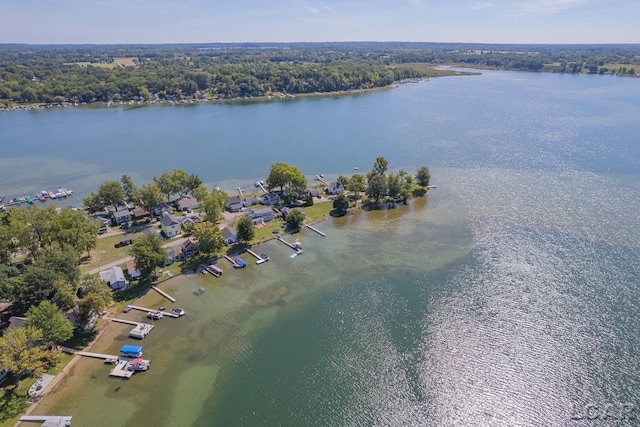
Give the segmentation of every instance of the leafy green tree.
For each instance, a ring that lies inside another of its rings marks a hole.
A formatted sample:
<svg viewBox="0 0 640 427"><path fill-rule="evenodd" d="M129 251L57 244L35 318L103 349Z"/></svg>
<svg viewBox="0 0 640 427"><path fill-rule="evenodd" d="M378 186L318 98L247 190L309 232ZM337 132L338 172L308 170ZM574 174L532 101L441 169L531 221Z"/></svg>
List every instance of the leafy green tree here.
<svg viewBox="0 0 640 427"><path fill-rule="evenodd" d="M346 189L349 187L350 183L350 178L344 175L340 174L337 179L338 184L339 183Z"/></svg>
<svg viewBox="0 0 640 427"><path fill-rule="evenodd" d="M388 161L383 157L381 156L376 158L373 168L372 173L384 176L386 173L388 169Z"/></svg>
<svg viewBox="0 0 640 427"><path fill-rule="evenodd" d="M119 182L115 181L104 181L100 186L98 190L97 196L101 201L103 208L106 206L112 206L116 210L124 203L125 197L121 186Z"/></svg>
<svg viewBox="0 0 640 427"><path fill-rule="evenodd" d="M192 230L194 236L198 241L198 250L202 253L206 255L214 254L224 247L224 240L221 234L220 229L211 222L205 221L205 222L194 224Z"/></svg>
<svg viewBox="0 0 640 427"><path fill-rule="evenodd" d="M218 221L222 212L228 201L228 197L226 193L218 189L213 189L209 195L205 197L201 204L206 215L206 220L214 223Z"/></svg>
<svg viewBox="0 0 640 427"><path fill-rule="evenodd" d="M419 186L424 187L428 187L430 182L431 175L429 169L426 167L422 167L420 168L419 168L416 174L416 182Z"/></svg>
<svg viewBox="0 0 640 427"><path fill-rule="evenodd" d="M176 185L171 174L165 172L158 177L154 176L153 180L155 184L159 189L166 197L166 201L169 202L171 201L171 195L175 193L179 190Z"/></svg>
<svg viewBox="0 0 640 427"><path fill-rule="evenodd" d="M131 178L131 177L125 174L121 179L121 185L126 201L135 205L140 205L140 191Z"/></svg>
<svg viewBox="0 0 640 427"><path fill-rule="evenodd" d="M128 253L134 258L136 269L140 272L143 277L149 278L155 275L156 268L164 267L166 259L166 253L162 245L162 240L156 235L151 235L150 235L137 238Z"/></svg>
<svg viewBox="0 0 640 427"><path fill-rule="evenodd" d="M90 250L97 246L97 234L100 228L100 222L92 218L85 212L70 208L66 208L53 218L52 225L52 232L54 240L65 250L71 249L78 255L86 250L87 256L90 256Z"/></svg>
<svg viewBox="0 0 640 427"><path fill-rule="evenodd" d="M5 223L4 218L0 216L0 265L7 263L15 252L16 248L12 240L12 239L16 235L9 225L7 219L7 223ZM0 213L0 215L6 216L7 214Z"/></svg>
<svg viewBox="0 0 640 427"><path fill-rule="evenodd" d="M333 203L334 213L332 213L336 216L343 216L347 214L349 206L349 202L346 196L342 194L340 195L334 199Z"/></svg>
<svg viewBox="0 0 640 427"><path fill-rule="evenodd" d="M76 252L72 250L64 250L57 247L43 249L37 264L40 267L46 270L55 272L62 276L68 284L76 285L80 277L80 271L78 265L78 260Z"/></svg>
<svg viewBox="0 0 640 427"><path fill-rule="evenodd" d="M387 181L388 195L391 200L395 203L396 200L399 196L402 190L402 181L399 175L391 173L387 177Z"/></svg>
<svg viewBox="0 0 640 427"><path fill-rule="evenodd" d="M12 299L12 308L17 315L23 314L31 307L37 305L43 301L50 301L55 295L56 290L54 284L59 277L57 273L46 269L34 266L29 268L21 275L15 278Z"/></svg>
<svg viewBox="0 0 640 427"><path fill-rule="evenodd" d="M50 350L42 346L43 334L41 330L30 326L22 328L9 329L0 339L0 361L5 368L15 373L15 387L18 387L20 380L27 375L40 375L46 371L47 367L53 365L59 360L60 354L59 350L54 349Z"/></svg>
<svg viewBox="0 0 640 427"><path fill-rule="evenodd" d="M89 213L93 213L98 212L103 210L104 208L102 201L98 195L92 192L90 195L83 198L83 204Z"/></svg>
<svg viewBox="0 0 640 427"><path fill-rule="evenodd" d="M46 246L50 246L53 240L52 224L57 213L55 205L51 205L45 208L41 208L32 205L25 209L12 209L10 220L10 227L18 240L19 246L27 250L34 259L37 259L39 249Z"/></svg>
<svg viewBox="0 0 640 427"><path fill-rule="evenodd" d="M95 275L85 275L81 278L80 285L80 290L81 300L78 305L80 318L83 323L86 323L91 317L92 313L100 313L110 305L113 301L113 295L109 287Z"/></svg>
<svg viewBox="0 0 640 427"><path fill-rule="evenodd" d="M365 177L361 174L354 174L349 181L349 185L347 189L353 192L356 199L360 198L358 193L366 191L366 184Z"/></svg>
<svg viewBox="0 0 640 427"><path fill-rule="evenodd" d="M299 229L302 225L304 221L305 215L303 212L297 209L293 209L286 218L286 222L290 230L294 230Z"/></svg>
<svg viewBox="0 0 640 427"><path fill-rule="evenodd" d="M162 202L164 198L163 193L157 185L144 185L140 190L140 201L143 208L149 212L153 212L155 206Z"/></svg>
<svg viewBox="0 0 640 427"><path fill-rule="evenodd" d="M366 194L369 198L374 200L374 205L378 208L380 199L386 197L388 190L387 181L383 175L375 174L369 176L366 190Z"/></svg>
<svg viewBox="0 0 640 427"><path fill-rule="evenodd" d="M290 175L290 168L288 164L282 163L276 163L271 166L269 175L267 178L266 182L269 189L272 189L276 187L280 187L280 192L284 191L284 187L289 183Z"/></svg>
<svg viewBox="0 0 640 427"><path fill-rule="evenodd" d="M58 308L64 312L68 311L76 306L76 293L75 295L76 287L69 283L64 279L60 278L54 282L54 286L55 292L52 301Z"/></svg>
<svg viewBox="0 0 640 427"><path fill-rule="evenodd" d="M242 242L249 242L254 239L255 233L252 220L249 217L241 216L236 225L237 235L238 240Z"/></svg>
<svg viewBox="0 0 640 427"><path fill-rule="evenodd" d="M73 336L73 324L59 311L58 307L48 301L43 301L37 306L32 306L27 313L27 325L42 330L42 338L45 343L53 343L60 344L65 342Z"/></svg>

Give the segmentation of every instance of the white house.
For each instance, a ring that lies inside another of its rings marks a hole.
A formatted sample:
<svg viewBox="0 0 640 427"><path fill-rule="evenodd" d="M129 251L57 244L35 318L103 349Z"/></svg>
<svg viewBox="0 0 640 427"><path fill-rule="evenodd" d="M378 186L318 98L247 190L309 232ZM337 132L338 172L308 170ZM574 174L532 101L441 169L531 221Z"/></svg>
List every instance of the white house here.
<svg viewBox="0 0 640 427"><path fill-rule="evenodd" d="M234 228L226 227L221 230L221 234L224 240L224 244L227 245L231 245L238 242L237 233L237 232Z"/></svg>
<svg viewBox="0 0 640 427"><path fill-rule="evenodd" d="M164 233L168 238L175 237L181 233L181 229L180 222L172 215L165 212L160 220L161 226Z"/></svg>
<svg viewBox="0 0 640 427"><path fill-rule="evenodd" d="M254 225L257 224L267 222L273 220L274 216L273 211L271 207L266 207L262 208L252 209L244 215L251 218Z"/></svg>
<svg viewBox="0 0 640 427"><path fill-rule="evenodd" d="M129 285L125 278L122 268L118 266L115 266L110 269L99 273L101 280L105 281L111 289L113 291L121 289Z"/></svg>

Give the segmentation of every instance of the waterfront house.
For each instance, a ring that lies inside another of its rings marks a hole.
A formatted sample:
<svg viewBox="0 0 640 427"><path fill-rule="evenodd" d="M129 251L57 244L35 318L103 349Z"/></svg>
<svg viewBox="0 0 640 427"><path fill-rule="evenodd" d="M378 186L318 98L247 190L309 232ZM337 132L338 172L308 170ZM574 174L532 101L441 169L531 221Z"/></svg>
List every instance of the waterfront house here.
<svg viewBox="0 0 640 427"><path fill-rule="evenodd" d="M271 207L264 207L262 208L258 208L249 210L245 215L251 219L254 225L258 224L262 224L269 221L273 220L274 216L273 211Z"/></svg>
<svg viewBox="0 0 640 427"><path fill-rule="evenodd" d="M259 203L259 202L258 198L254 197L248 197L242 202L243 206L248 208Z"/></svg>
<svg viewBox="0 0 640 427"><path fill-rule="evenodd" d="M198 200L192 197L184 197L177 201L178 209L179 211L183 212L199 208L201 206Z"/></svg>
<svg viewBox="0 0 640 427"><path fill-rule="evenodd" d="M230 245L234 244L238 242L237 233L237 232L234 228L226 227L221 230L221 234L223 238L225 246L226 245Z"/></svg>
<svg viewBox="0 0 640 427"><path fill-rule="evenodd" d="M168 266L172 264L176 261L176 253L174 249L173 248L169 248L165 250L166 254L165 266Z"/></svg>
<svg viewBox="0 0 640 427"><path fill-rule="evenodd" d="M180 253L181 258L186 259L198 253L198 247L197 243L194 238L189 238L182 244L181 249L181 255Z"/></svg>
<svg viewBox="0 0 640 427"><path fill-rule="evenodd" d="M268 205L278 205L280 202L280 196L276 193L269 193L262 198L263 202L263 204Z"/></svg>
<svg viewBox="0 0 640 427"><path fill-rule="evenodd" d="M237 212L243 209L243 205L242 201L240 197L230 197L228 201L228 208L230 212Z"/></svg>
<svg viewBox="0 0 640 427"><path fill-rule="evenodd" d="M160 220L162 230L166 237L169 238L174 237L180 234L181 232L180 222L172 215L165 212Z"/></svg>
<svg viewBox="0 0 640 427"><path fill-rule="evenodd" d="M306 193L311 195L313 197L317 198L321 198L321 196L322 194L320 189L308 189L307 188Z"/></svg>
<svg viewBox="0 0 640 427"><path fill-rule="evenodd" d="M337 182L330 182L326 190L329 195L338 195L343 193L344 192L344 188L341 183L336 181Z"/></svg>
<svg viewBox="0 0 640 427"><path fill-rule="evenodd" d="M151 214L146 210L145 209L140 207L136 207L131 211L131 215L134 220L139 220L145 218L150 218Z"/></svg>
<svg viewBox="0 0 640 427"><path fill-rule="evenodd" d="M113 213L112 220L113 224L117 226L122 224L127 223L131 220L131 216L129 211L125 209L124 210L120 210Z"/></svg>
<svg viewBox="0 0 640 427"><path fill-rule="evenodd" d="M171 206L165 203L159 203L154 207L153 211L153 215L158 218L162 217L164 213L167 213L171 214L173 210Z"/></svg>
<svg viewBox="0 0 640 427"><path fill-rule="evenodd" d="M128 281L126 281L122 268L118 266L114 266L108 270L99 272L101 280L105 281L112 291L114 291L125 288L128 284Z"/></svg>
<svg viewBox="0 0 640 427"><path fill-rule="evenodd" d="M131 280L138 280L141 278L141 274L139 270L137 270L135 266L135 262L132 260L126 263L127 274Z"/></svg>

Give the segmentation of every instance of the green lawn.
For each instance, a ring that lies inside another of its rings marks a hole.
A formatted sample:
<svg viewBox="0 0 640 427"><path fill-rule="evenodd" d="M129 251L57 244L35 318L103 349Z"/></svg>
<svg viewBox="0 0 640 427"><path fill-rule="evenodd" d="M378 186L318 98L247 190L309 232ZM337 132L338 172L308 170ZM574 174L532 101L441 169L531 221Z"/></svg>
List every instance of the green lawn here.
<svg viewBox="0 0 640 427"><path fill-rule="evenodd" d="M126 235L116 235L98 239L96 248L90 252L91 254L91 258L83 261L80 265L81 272L85 272L99 267L129 256L129 247L127 246L116 248L115 245L120 242L120 239ZM131 237L139 235L139 234L132 234Z"/></svg>

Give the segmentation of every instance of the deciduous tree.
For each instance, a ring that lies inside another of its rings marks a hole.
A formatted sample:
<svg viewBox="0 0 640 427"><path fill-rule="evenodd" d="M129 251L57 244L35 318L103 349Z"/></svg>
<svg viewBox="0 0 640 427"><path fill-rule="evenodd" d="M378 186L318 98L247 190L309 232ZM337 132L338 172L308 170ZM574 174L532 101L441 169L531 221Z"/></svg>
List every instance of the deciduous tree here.
<svg viewBox="0 0 640 427"><path fill-rule="evenodd" d="M420 168L419 168L416 174L416 182L419 186L424 187L428 187L430 182L431 175L429 169L426 167L422 167Z"/></svg>
<svg viewBox="0 0 640 427"><path fill-rule="evenodd" d="M27 374L38 375L44 373L47 367L57 362L60 356L60 352L54 349L50 350L41 345L43 338L42 331L31 326L21 328L16 328L8 330L0 339L0 361L5 369L15 372L15 386L19 386L19 381Z"/></svg>
<svg viewBox="0 0 640 427"><path fill-rule="evenodd" d="M70 339L73 335L73 325L60 311L57 306L47 301L43 301L37 306L32 306L27 313L27 325L41 330L44 343L51 343L60 344Z"/></svg>
<svg viewBox="0 0 640 427"><path fill-rule="evenodd" d="M138 237L134 242L129 252L134 259L136 268L140 272L142 276L148 278L154 276L156 268L162 267L165 265L166 257L166 253L162 245L162 240L158 236L150 234L151 235Z"/></svg>
<svg viewBox="0 0 640 427"><path fill-rule="evenodd" d="M101 201L103 207L112 206L116 210L124 203L125 197L121 186L119 182L115 181L104 181L100 186L98 190L97 196Z"/></svg>
<svg viewBox="0 0 640 427"><path fill-rule="evenodd" d="M248 217L242 216L236 225L237 235L238 240L242 242L249 242L253 239L255 234L252 220Z"/></svg>
<svg viewBox="0 0 640 427"><path fill-rule="evenodd" d="M289 214L286 219L286 223L291 230L295 230L300 228L304 222L305 214L301 211L297 209L293 209Z"/></svg>
<svg viewBox="0 0 640 427"><path fill-rule="evenodd" d="M158 204L162 202L164 197L163 193L157 185L153 185L149 184L142 187L140 191L140 198L142 207L149 212L152 213L154 209Z"/></svg>
<svg viewBox="0 0 640 427"><path fill-rule="evenodd" d="M206 255L216 254L224 245L224 241L219 228L210 222L206 221L198 224L194 224L192 230L194 236L198 241L198 250L202 253Z"/></svg>
<svg viewBox="0 0 640 427"><path fill-rule="evenodd" d="M347 214L349 205L349 201L345 195L342 194L340 195L334 199L333 203L334 213L332 213L336 216L343 216Z"/></svg>

